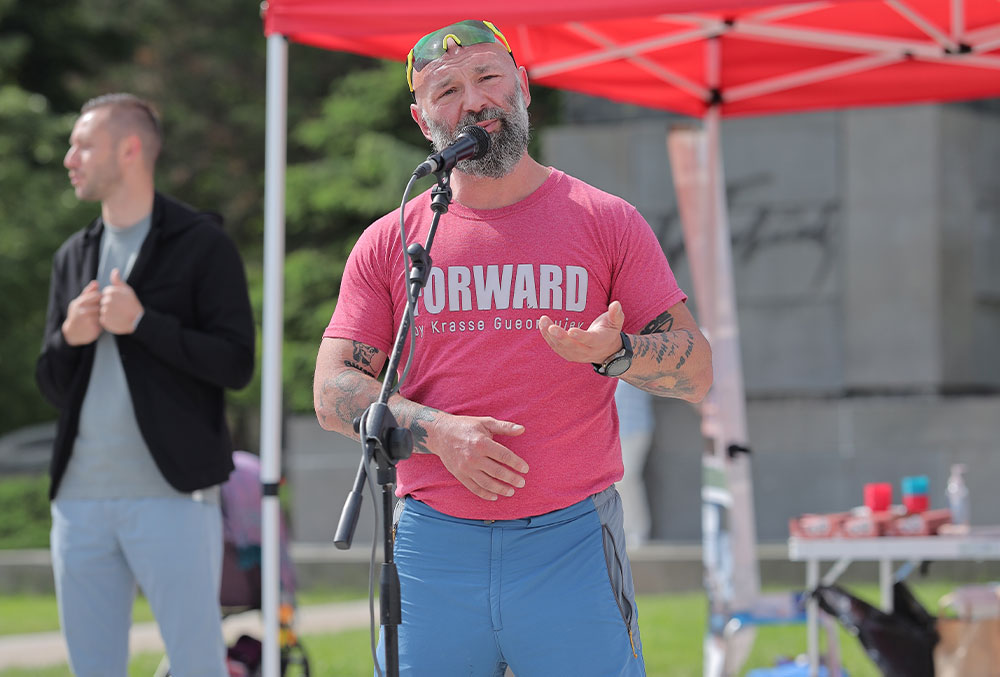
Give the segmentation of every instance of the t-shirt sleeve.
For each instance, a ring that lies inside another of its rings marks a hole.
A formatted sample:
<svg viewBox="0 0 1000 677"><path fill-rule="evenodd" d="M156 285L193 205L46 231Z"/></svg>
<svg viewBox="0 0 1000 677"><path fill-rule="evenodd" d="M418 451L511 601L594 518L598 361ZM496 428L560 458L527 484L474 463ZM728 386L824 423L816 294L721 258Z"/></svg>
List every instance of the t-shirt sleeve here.
<svg viewBox="0 0 1000 677"><path fill-rule="evenodd" d="M625 315L624 331L634 334L639 333L646 325L675 304L686 300L687 296L679 286L659 243L648 223L635 208L629 207L622 232L614 267L611 299L620 301Z"/></svg>
<svg viewBox="0 0 1000 677"><path fill-rule="evenodd" d="M390 353L394 335L394 322L393 305L389 282L392 273L389 269L389 258L385 247L381 246L376 227L372 226L362 234L347 260L337 303L329 324L323 334L323 338L344 338L360 342L378 349L386 353Z"/></svg>

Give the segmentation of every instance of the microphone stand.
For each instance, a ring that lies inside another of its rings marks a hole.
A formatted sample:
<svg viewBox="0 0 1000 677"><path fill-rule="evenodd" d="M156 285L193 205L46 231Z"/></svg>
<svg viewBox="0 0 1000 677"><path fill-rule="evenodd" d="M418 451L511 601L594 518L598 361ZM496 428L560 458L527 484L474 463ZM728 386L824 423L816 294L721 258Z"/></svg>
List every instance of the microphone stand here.
<svg viewBox="0 0 1000 677"><path fill-rule="evenodd" d="M363 454L352 489L345 503L335 535L334 545L341 550L350 549L360 510L369 459L374 458L377 465L376 480L382 487L383 562L380 572L380 620L384 630L385 677L399 677L398 626L401 622L401 599L398 573L393 557L392 513L396 472L395 464L411 455L413 446L411 430L400 428L390 411L387 403L402 355L405 340L420 291L425 286L432 264L430 252L440 216L448 211L452 196L449 169L435 173L438 183L432 190L431 209L434 214L425 244L413 243L405 250L411 261L408 283L406 310L399 326L379 396L354 423L363 445Z"/></svg>

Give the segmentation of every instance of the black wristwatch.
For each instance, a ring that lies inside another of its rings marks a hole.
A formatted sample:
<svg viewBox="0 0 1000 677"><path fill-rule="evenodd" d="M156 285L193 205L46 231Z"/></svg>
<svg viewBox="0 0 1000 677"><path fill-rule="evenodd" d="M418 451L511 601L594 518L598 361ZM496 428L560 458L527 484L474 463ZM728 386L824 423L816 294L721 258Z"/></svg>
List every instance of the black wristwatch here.
<svg viewBox="0 0 1000 677"><path fill-rule="evenodd" d="M601 375L609 377L618 377L625 373L631 366L633 354L632 346L627 334L620 332L623 345L622 349L612 355L603 364L592 363L595 372Z"/></svg>

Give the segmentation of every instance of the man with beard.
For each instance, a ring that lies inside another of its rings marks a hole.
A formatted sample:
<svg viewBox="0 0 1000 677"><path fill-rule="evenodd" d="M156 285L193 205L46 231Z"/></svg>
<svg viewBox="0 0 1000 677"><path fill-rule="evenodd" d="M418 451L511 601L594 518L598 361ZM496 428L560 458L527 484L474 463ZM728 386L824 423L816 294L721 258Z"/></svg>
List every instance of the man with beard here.
<svg viewBox="0 0 1000 677"><path fill-rule="evenodd" d="M399 463L394 554L400 577L402 604L399 646L400 675L501 675L508 664L517 676L645 674L630 567L624 544L621 503L613 485L623 472L613 395L618 376L653 394L699 401L712 379L711 350L696 325L652 231L632 205L532 159L527 152L529 90L525 68L518 67L505 37L487 21L462 21L422 37L407 57L407 79L414 97L411 116L437 151L451 144L464 126L475 123L491 135L486 157L458 162L452 180L455 203L442 219L432 251L433 265L415 317L416 340L411 372L388 402L395 419L413 433L416 454ZM398 211L367 228L348 259L337 306L318 353L313 395L322 427L355 437L351 424L379 394L379 375L405 309L404 264ZM424 242L432 219L429 190L406 205L406 242Z"/></svg>
<svg viewBox="0 0 1000 677"><path fill-rule="evenodd" d="M72 672L79 677L123 677L127 673L129 628L137 583L141 587L158 622L174 675L220 677L227 674L219 605L222 552L222 527L218 487L233 469L232 446L225 418L224 389L245 387L253 374L254 326L242 261L216 215L196 210L154 190L154 168L162 142L158 115L149 103L128 94L108 94L86 102L74 126L64 161L77 199L100 202L100 215L88 226L70 237L54 256L43 347L35 370L40 390L61 411L51 466L52 557L60 618Z"/></svg>

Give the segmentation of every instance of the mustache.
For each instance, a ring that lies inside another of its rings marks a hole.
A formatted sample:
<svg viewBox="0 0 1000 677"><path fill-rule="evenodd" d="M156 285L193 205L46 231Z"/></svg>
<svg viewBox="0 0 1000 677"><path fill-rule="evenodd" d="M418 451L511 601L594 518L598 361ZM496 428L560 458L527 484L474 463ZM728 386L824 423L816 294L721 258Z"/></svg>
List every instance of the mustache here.
<svg viewBox="0 0 1000 677"><path fill-rule="evenodd" d="M494 119L500 120L505 122L508 117L507 113L501 108L497 107L484 109L475 113L468 113L462 117L456 129L460 129L467 125L486 121Z"/></svg>

